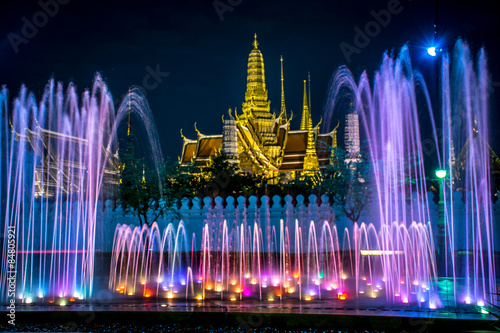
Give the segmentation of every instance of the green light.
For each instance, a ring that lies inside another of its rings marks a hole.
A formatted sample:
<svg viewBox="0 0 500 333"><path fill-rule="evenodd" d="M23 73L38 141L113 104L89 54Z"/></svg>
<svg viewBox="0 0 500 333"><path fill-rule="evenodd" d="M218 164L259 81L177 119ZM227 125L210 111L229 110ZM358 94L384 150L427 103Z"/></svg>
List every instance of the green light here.
<svg viewBox="0 0 500 333"><path fill-rule="evenodd" d="M435 171L436 176L441 179L446 177L447 173L446 170L440 169L439 169Z"/></svg>

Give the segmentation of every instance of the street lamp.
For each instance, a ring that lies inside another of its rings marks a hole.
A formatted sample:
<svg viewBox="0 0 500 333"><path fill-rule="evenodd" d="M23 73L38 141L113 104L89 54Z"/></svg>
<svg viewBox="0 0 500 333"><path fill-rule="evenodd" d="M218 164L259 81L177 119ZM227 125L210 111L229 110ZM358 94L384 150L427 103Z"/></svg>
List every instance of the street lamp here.
<svg viewBox="0 0 500 333"><path fill-rule="evenodd" d="M436 47L432 46L432 47L427 48L427 51L429 55L435 57L437 55L436 51Z"/></svg>
<svg viewBox="0 0 500 333"><path fill-rule="evenodd" d="M443 169L437 169L435 172L436 177L440 179L442 179L446 177L447 173L447 171Z"/></svg>
<svg viewBox="0 0 500 333"><path fill-rule="evenodd" d="M446 267L446 260L445 229L445 211L444 188L447 175L447 171L444 169L435 169L435 175L439 183L439 195L438 210L437 233L437 255L439 259L438 262L438 270L446 275L447 268Z"/></svg>

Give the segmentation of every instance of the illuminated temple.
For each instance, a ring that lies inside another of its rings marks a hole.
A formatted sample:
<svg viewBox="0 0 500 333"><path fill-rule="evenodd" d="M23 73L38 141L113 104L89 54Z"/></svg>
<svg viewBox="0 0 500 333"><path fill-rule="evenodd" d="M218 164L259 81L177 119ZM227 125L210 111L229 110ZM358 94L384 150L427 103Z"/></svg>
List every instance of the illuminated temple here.
<svg viewBox="0 0 500 333"><path fill-rule="evenodd" d="M304 96L300 130L290 130L290 124L292 117L288 118L285 103L283 72L283 61L281 57L281 108L278 116L270 111L270 103L266 87L263 55L258 48L257 35L248 59L246 92L240 115L235 108L234 117L231 110L223 118L222 134L212 135L206 135L197 130L197 139L190 139L183 136L182 154L180 160L183 166L193 162L201 166L206 165L216 153L221 152L228 156L231 162L237 164L242 172L260 174L275 179L280 178L284 180L293 178L305 172L311 172L329 164L331 147L337 146L336 134L337 128L328 133L319 133L319 123L313 127L310 106L310 96L304 79Z"/></svg>

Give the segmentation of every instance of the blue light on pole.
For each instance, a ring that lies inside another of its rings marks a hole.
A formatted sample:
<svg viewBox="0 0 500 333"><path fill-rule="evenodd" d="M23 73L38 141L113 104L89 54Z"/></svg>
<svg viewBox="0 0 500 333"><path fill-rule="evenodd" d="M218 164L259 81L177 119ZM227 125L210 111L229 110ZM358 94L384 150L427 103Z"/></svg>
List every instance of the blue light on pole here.
<svg viewBox="0 0 500 333"><path fill-rule="evenodd" d="M431 56L435 57L437 55L436 48L437 47L431 46L433 47L429 47L427 50L428 54Z"/></svg>

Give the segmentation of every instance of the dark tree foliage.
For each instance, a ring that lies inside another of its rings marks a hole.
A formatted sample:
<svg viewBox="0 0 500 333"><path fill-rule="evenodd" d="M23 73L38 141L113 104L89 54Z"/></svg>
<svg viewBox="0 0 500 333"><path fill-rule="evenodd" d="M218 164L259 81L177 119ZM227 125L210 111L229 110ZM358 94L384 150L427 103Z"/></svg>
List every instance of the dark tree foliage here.
<svg viewBox="0 0 500 333"><path fill-rule="evenodd" d="M321 171L310 171L303 174L293 179L282 185L285 190L287 194L295 196L300 194L307 197L311 194L321 195L321 181L322 175Z"/></svg>
<svg viewBox="0 0 500 333"><path fill-rule="evenodd" d="M300 194L307 196L311 194L321 195L326 194L342 209L347 218L354 222L358 220L363 210L372 200L372 182L371 167L365 153L360 153L354 157L349 155L339 147L332 148L332 163L327 168L312 172L306 172L285 184L280 181L272 181L264 176L242 173L236 165L231 163L229 158L220 152L214 155L207 166L200 168L193 164L182 166L179 162L167 160L159 170L151 170L142 159L135 158L133 138L129 137L126 150L122 157L121 176L119 191L119 202L126 213L137 214L141 225L149 223L150 217L154 221L161 216L169 215L175 218L180 218L177 208L179 207L183 198L206 197L248 196L253 195L260 196L265 195L269 196L289 194L295 197Z"/></svg>
<svg viewBox="0 0 500 333"><path fill-rule="evenodd" d="M224 153L218 153L212 157L209 164L201 170L201 174L197 188L198 190L198 196L202 197L206 196L213 197L219 196L224 197L231 196L236 197L241 195L246 196L261 193L265 187L265 178L259 175L247 174L241 173L236 165L229 162L229 158Z"/></svg>
<svg viewBox="0 0 500 333"><path fill-rule="evenodd" d="M344 213L353 223L357 222L363 210L373 199L373 182L372 167L365 153L361 152L355 156L349 156L346 151L339 147L334 147L332 153L332 163L322 171L322 181L321 186L322 192L330 196L333 200L333 202L341 207Z"/></svg>
<svg viewBox="0 0 500 333"><path fill-rule="evenodd" d="M168 207L172 208L181 204L182 199L186 198L190 199L195 197L197 193L197 188L199 188L200 178L200 169L193 163L182 167L178 161L167 160L164 164L162 169L164 185L163 190L163 195Z"/></svg>
<svg viewBox="0 0 500 333"><path fill-rule="evenodd" d="M148 217L148 213L152 213L156 215L155 219L163 213L163 203L161 199L160 180L160 176L158 172L149 168L144 161L144 159L139 159L135 157L134 140L132 135L127 137L127 147L125 152L121 158L121 168L118 201L125 213L137 214L141 226L144 224L149 225Z"/></svg>

